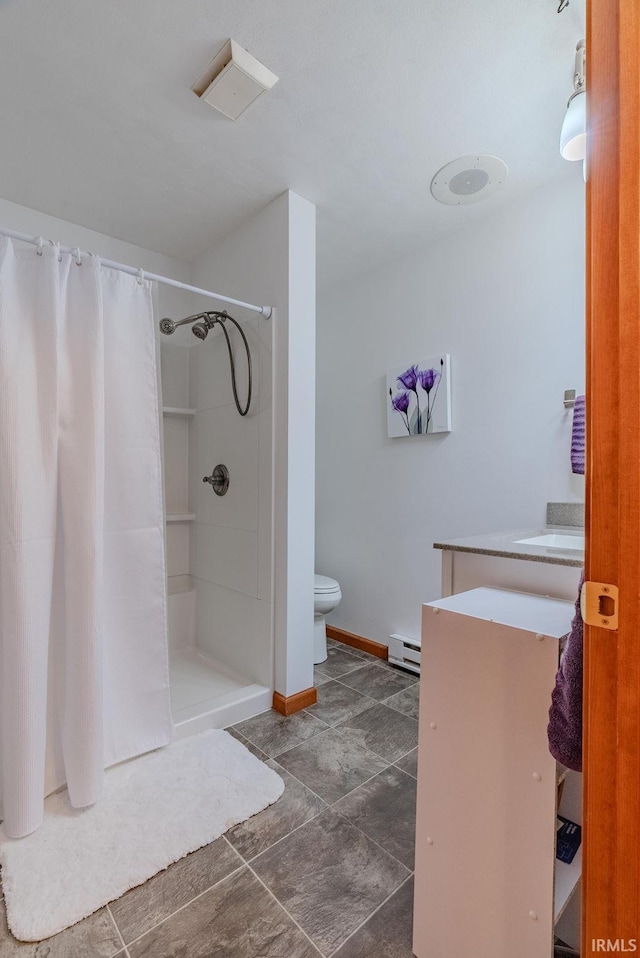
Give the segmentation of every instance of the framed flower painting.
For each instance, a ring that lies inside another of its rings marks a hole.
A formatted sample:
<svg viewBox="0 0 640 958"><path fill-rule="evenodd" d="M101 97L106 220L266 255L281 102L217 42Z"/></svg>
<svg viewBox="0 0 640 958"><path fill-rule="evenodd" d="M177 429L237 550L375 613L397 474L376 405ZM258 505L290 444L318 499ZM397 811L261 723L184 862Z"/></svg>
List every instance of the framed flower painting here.
<svg viewBox="0 0 640 958"><path fill-rule="evenodd" d="M393 438L451 432L451 420L450 355L441 354L420 362L396 367L387 373L387 414L388 436Z"/></svg>

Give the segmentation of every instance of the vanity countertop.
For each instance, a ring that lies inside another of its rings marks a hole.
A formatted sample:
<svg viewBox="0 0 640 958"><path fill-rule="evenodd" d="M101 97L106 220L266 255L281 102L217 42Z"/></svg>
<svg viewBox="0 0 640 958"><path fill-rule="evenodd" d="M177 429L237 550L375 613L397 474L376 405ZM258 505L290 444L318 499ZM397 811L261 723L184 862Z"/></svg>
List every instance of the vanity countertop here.
<svg viewBox="0 0 640 958"><path fill-rule="evenodd" d="M581 568L584 564L584 550L566 550L556 547L551 548L517 541L548 535L566 535L570 536L583 535L583 530L573 527L548 527L543 529L506 532L473 536L435 542L434 548L444 550L532 561L564 566Z"/></svg>

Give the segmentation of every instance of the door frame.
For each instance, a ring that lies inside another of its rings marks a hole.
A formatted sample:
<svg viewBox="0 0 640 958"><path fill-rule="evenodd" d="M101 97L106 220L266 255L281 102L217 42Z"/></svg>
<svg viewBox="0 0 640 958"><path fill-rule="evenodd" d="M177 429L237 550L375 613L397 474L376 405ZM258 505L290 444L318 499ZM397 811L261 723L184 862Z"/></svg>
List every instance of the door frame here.
<svg viewBox="0 0 640 958"><path fill-rule="evenodd" d="M586 482L586 579L619 586L619 627L616 633L594 626L585 627L584 696L584 824L582 957L601 954L597 939L620 941L619 951L640 951L640 0L587 0L587 33L590 143L587 194L587 453Z"/></svg>

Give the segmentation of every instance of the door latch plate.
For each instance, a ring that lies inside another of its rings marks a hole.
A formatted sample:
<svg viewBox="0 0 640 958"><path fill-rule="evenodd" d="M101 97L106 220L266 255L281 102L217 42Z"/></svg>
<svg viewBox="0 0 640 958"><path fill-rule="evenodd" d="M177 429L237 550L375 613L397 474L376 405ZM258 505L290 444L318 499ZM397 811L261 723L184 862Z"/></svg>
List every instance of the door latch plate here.
<svg viewBox="0 0 640 958"><path fill-rule="evenodd" d="M618 629L618 613L619 591L617 586L606 583L584 581L580 596L580 608L583 622L588 625L614 631Z"/></svg>

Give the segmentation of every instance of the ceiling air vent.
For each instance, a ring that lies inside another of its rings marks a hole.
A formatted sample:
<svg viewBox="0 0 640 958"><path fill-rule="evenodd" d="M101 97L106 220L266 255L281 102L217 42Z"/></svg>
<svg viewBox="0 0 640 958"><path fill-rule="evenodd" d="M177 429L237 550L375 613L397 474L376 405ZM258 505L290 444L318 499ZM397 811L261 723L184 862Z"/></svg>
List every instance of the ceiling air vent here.
<svg viewBox="0 0 640 958"><path fill-rule="evenodd" d="M235 41L229 39L211 61L205 71L191 88L196 95L229 118L235 120L278 81L278 77L269 70Z"/></svg>

